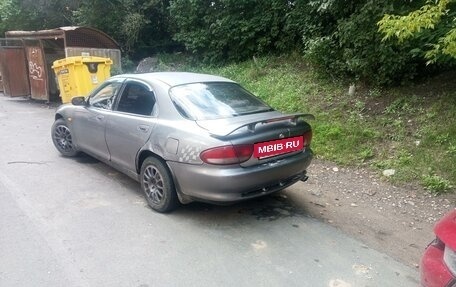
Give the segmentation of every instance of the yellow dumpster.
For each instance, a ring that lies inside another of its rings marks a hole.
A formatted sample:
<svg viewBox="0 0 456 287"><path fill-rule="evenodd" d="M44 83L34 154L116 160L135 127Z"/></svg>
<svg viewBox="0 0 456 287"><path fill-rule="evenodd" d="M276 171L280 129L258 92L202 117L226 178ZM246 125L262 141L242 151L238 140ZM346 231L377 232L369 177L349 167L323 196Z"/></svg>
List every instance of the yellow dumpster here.
<svg viewBox="0 0 456 287"><path fill-rule="evenodd" d="M105 80L110 77L110 68L113 62L108 58L89 56L76 56L74 57L69 57L54 61L52 67L56 75L60 91L60 96L63 103L71 102L71 99L76 96L86 96L91 91Z"/></svg>

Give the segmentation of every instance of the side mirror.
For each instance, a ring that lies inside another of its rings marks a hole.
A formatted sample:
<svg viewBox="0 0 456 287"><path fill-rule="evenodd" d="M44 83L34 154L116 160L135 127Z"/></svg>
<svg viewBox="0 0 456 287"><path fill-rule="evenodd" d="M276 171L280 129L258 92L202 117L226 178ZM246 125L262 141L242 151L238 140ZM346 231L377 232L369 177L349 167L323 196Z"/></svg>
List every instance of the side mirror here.
<svg viewBox="0 0 456 287"><path fill-rule="evenodd" d="M84 97L80 96L76 97L73 97L71 101L72 104L76 106L85 106L87 104Z"/></svg>

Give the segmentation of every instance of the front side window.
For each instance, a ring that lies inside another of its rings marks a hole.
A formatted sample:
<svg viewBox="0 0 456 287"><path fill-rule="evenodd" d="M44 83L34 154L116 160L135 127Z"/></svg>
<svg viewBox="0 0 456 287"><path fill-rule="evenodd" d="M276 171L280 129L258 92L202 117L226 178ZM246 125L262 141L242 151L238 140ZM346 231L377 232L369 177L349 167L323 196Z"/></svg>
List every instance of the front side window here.
<svg viewBox="0 0 456 287"><path fill-rule="evenodd" d="M109 110L111 110L113 104L115 99L115 97L122 83L121 81L117 81L115 82L111 82L106 84L96 91L94 94L90 96L89 101L89 105L98 108Z"/></svg>
<svg viewBox="0 0 456 287"><path fill-rule="evenodd" d="M258 113L272 110L271 108L239 85L234 83L215 83L194 83L173 87L170 91L171 98L177 110L186 118L194 120L204 120L228 118L249 114Z"/></svg>

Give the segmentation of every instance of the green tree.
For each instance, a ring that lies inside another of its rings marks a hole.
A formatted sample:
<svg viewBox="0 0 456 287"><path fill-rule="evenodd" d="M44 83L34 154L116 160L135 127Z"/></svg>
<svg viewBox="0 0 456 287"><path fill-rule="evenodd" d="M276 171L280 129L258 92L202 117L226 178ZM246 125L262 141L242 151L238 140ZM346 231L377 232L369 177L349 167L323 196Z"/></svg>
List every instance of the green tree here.
<svg viewBox="0 0 456 287"><path fill-rule="evenodd" d="M77 26L86 26L96 28L106 33L121 43L125 41L122 33L123 29L122 27L124 19L124 15L128 14L121 1L91 0L81 0L78 8L73 11L72 19Z"/></svg>
<svg viewBox="0 0 456 287"><path fill-rule="evenodd" d="M446 60L449 57L456 58L456 23L455 0L427 0L425 5L414 11L402 16L398 15L386 14L378 23L379 29L384 35L383 40L387 40L391 38L397 38L400 43L412 38L419 38L425 41L426 50L424 55L428 62L428 64Z"/></svg>
<svg viewBox="0 0 456 287"><path fill-rule="evenodd" d="M0 33L2 34L9 30L35 30L48 29L63 26L71 25L72 10L76 8L79 1L75 0L0 0Z"/></svg>
<svg viewBox="0 0 456 287"><path fill-rule="evenodd" d="M74 24L93 27L103 31L111 36L119 42L127 54L132 55L139 53L144 56L148 54L159 52L174 44L171 40L172 37L169 32L168 15L168 0L80 0L80 5L73 13Z"/></svg>

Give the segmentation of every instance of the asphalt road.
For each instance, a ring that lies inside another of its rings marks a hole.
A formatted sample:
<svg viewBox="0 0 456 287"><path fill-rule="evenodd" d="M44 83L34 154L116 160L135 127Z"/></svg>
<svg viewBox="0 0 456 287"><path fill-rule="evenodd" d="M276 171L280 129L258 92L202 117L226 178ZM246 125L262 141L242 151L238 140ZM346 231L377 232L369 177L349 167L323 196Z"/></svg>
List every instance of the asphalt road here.
<svg viewBox="0 0 456 287"><path fill-rule="evenodd" d="M0 94L0 286L174 286L339 286L418 286L418 272L373 249L308 215L305 209L306 203L296 205L287 195L287 191L265 198L225 207L202 204L191 204L180 208L171 214L159 214L148 208L137 183L104 164L86 156L75 159L62 158L51 144L50 131L53 120L54 107L25 99L8 98Z"/></svg>

